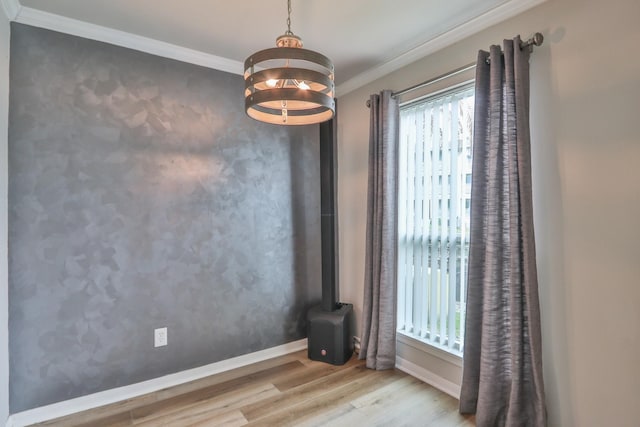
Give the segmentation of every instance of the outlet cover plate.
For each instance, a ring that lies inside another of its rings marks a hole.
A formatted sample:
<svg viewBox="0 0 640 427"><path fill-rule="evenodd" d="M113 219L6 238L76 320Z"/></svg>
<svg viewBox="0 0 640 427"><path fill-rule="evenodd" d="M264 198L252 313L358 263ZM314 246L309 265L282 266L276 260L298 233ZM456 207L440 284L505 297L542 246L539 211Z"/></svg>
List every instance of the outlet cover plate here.
<svg viewBox="0 0 640 427"><path fill-rule="evenodd" d="M158 328L154 330L154 347L159 347L168 345L167 344L167 327L162 327L164 328Z"/></svg>

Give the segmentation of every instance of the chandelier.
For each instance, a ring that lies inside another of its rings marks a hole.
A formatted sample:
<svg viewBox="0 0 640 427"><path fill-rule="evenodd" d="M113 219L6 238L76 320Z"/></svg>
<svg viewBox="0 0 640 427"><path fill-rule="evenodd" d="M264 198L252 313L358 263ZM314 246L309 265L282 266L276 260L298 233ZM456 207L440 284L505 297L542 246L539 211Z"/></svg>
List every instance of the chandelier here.
<svg viewBox="0 0 640 427"><path fill-rule="evenodd" d="M303 125L323 122L332 118L335 112L334 89L334 68L330 59L319 53L304 49L302 39L291 32L291 0L288 1L287 31L276 40L276 47L259 51L248 57L244 63L245 95L245 107L247 115L262 122L284 125Z"/></svg>

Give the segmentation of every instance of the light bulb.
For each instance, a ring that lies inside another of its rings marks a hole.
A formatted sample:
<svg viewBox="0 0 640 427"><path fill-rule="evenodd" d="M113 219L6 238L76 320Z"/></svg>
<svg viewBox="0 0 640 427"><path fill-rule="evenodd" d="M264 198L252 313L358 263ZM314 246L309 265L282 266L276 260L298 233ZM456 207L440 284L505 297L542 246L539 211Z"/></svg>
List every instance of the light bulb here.
<svg viewBox="0 0 640 427"><path fill-rule="evenodd" d="M268 79L266 82L266 84L267 86L272 88L276 86L278 82L278 80L276 79Z"/></svg>
<svg viewBox="0 0 640 427"><path fill-rule="evenodd" d="M310 89L310 86L304 81L297 82L296 80L296 85L299 89L303 90L307 90Z"/></svg>

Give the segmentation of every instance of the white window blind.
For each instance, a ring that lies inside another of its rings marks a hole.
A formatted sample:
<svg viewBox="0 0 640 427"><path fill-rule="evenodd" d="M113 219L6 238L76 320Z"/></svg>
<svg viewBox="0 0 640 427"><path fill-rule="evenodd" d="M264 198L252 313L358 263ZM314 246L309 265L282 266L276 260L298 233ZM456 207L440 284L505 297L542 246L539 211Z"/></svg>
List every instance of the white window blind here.
<svg viewBox="0 0 640 427"><path fill-rule="evenodd" d="M455 354L461 354L463 345L469 232L471 162L474 92L472 84L465 86L403 106L400 111L400 137L398 228L398 331Z"/></svg>

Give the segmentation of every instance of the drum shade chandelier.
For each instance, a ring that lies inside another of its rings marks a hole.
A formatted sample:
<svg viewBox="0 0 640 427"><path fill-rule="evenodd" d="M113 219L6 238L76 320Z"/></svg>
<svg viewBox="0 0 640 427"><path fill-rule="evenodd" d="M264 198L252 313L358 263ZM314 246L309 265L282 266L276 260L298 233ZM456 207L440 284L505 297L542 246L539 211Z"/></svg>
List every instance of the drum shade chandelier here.
<svg viewBox="0 0 640 427"><path fill-rule="evenodd" d="M291 32L291 0L288 1L287 31L276 39L276 47L259 51L247 58L244 64L245 94L245 107L247 115L262 122L284 125L303 125L323 122L332 118L335 112L334 89L334 68L330 59L319 53L304 49L302 39Z"/></svg>

